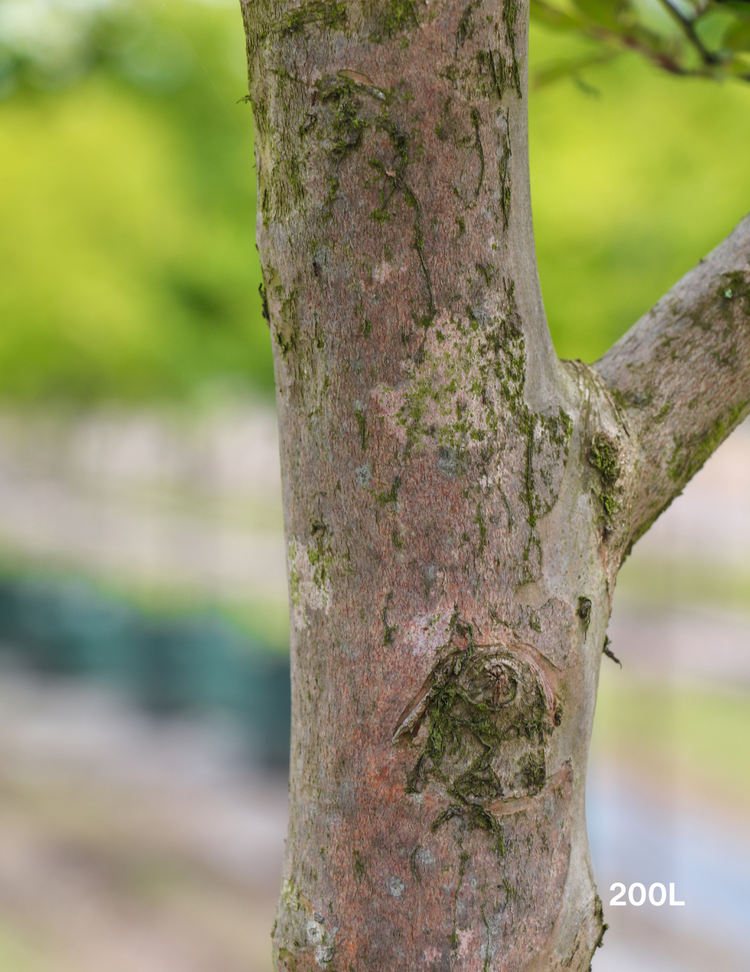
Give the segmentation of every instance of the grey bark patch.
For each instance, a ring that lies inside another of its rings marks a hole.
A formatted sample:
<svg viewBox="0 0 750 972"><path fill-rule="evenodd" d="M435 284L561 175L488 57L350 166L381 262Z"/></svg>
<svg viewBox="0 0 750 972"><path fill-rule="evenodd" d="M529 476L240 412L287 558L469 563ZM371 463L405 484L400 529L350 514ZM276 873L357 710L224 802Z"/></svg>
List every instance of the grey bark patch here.
<svg viewBox="0 0 750 972"><path fill-rule="evenodd" d="M388 878L387 884L389 892L392 896L397 898L401 896L406 888L406 884L402 880L395 876L392 876Z"/></svg>
<svg viewBox="0 0 750 972"><path fill-rule="evenodd" d="M454 478L461 474L463 470L463 464L460 456L457 450L449 447L442 446L438 448L437 459L437 464L440 472L449 477Z"/></svg>

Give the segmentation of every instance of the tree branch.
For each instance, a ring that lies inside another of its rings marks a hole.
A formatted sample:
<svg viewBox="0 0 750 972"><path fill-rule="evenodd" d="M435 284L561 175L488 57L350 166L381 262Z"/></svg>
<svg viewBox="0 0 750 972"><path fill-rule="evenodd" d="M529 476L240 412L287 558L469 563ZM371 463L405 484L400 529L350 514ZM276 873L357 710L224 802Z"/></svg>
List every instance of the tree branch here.
<svg viewBox="0 0 750 972"><path fill-rule="evenodd" d="M686 37L698 53L703 63L709 66L713 66L721 63L721 58L715 53L710 51L704 46L695 29L694 20L684 14L672 0L661 0L664 5L680 25Z"/></svg>
<svg viewBox="0 0 750 972"><path fill-rule="evenodd" d="M594 366L611 390L622 411L629 434L638 438L640 455L635 473L632 504L628 504L631 541L637 540L680 492L713 452L750 411L750 219L748 215L725 241L681 280Z"/></svg>

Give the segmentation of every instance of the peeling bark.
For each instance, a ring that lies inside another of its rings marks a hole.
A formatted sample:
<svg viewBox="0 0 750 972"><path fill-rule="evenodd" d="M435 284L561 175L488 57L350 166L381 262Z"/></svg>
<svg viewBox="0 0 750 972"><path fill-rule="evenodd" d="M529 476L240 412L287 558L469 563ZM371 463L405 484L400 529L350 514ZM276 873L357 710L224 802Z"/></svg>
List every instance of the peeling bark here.
<svg viewBox="0 0 750 972"><path fill-rule="evenodd" d="M586 839L584 807L586 764L599 670L617 570L629 545L746 410L748 382L747 229L740 232L669 300L596 366L555 359L537 278L529 193L526 116L527 7L516 0L244 0L260 194L258 237L275 358L292 622L293 725L290 826L274 940L277 969L577 972L587 969L604 929ZM711 375L711 407L687 408Z"/></svg>

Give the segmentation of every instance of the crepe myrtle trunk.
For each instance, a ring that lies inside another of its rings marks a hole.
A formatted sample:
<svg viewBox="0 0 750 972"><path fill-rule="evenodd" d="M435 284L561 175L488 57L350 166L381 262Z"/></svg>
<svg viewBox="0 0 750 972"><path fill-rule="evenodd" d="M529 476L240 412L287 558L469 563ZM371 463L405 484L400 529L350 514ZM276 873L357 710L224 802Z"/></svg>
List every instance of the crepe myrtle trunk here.
<svg viewBox="0 0 750 972"><path fill-rule="evenodd" d="M258 238L275 359L290 592L293 705L289 830L273 946L278 970L521 972L587 969L603 933L602 906L595 889L585 825L586 764L602 653L617 572L628 550L744 415L750 404L750 219L684 279L596 365L558 360L551 345L537 277L530 203L527 145L527 7L518 0L243 0L255 125L259 198Z"/></svg>

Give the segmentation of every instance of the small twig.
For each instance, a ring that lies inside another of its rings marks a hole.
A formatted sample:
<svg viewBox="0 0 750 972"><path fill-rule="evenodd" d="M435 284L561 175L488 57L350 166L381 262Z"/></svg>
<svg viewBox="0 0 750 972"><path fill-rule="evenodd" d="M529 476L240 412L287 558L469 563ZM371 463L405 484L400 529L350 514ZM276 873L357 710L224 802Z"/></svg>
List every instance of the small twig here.
<svg viewBox="0 0 750 972"><path fill-rule="evenodd" d="M603 653L609 658L616 663L622 668L622 663L612 651L610 647L611 642L608 636L605 636L605 639L603 647Z"/></svg>
<svg viewBox="0 0 750 972"><path fill-rule="evenodd" d="M718 55L706 49L696 32L694 26L694 20L684 14L672 0L662 0L662 2L681 26L686 36L699 54L704 64L708 66L714 66L721 63L721 59Z"/></svg>

